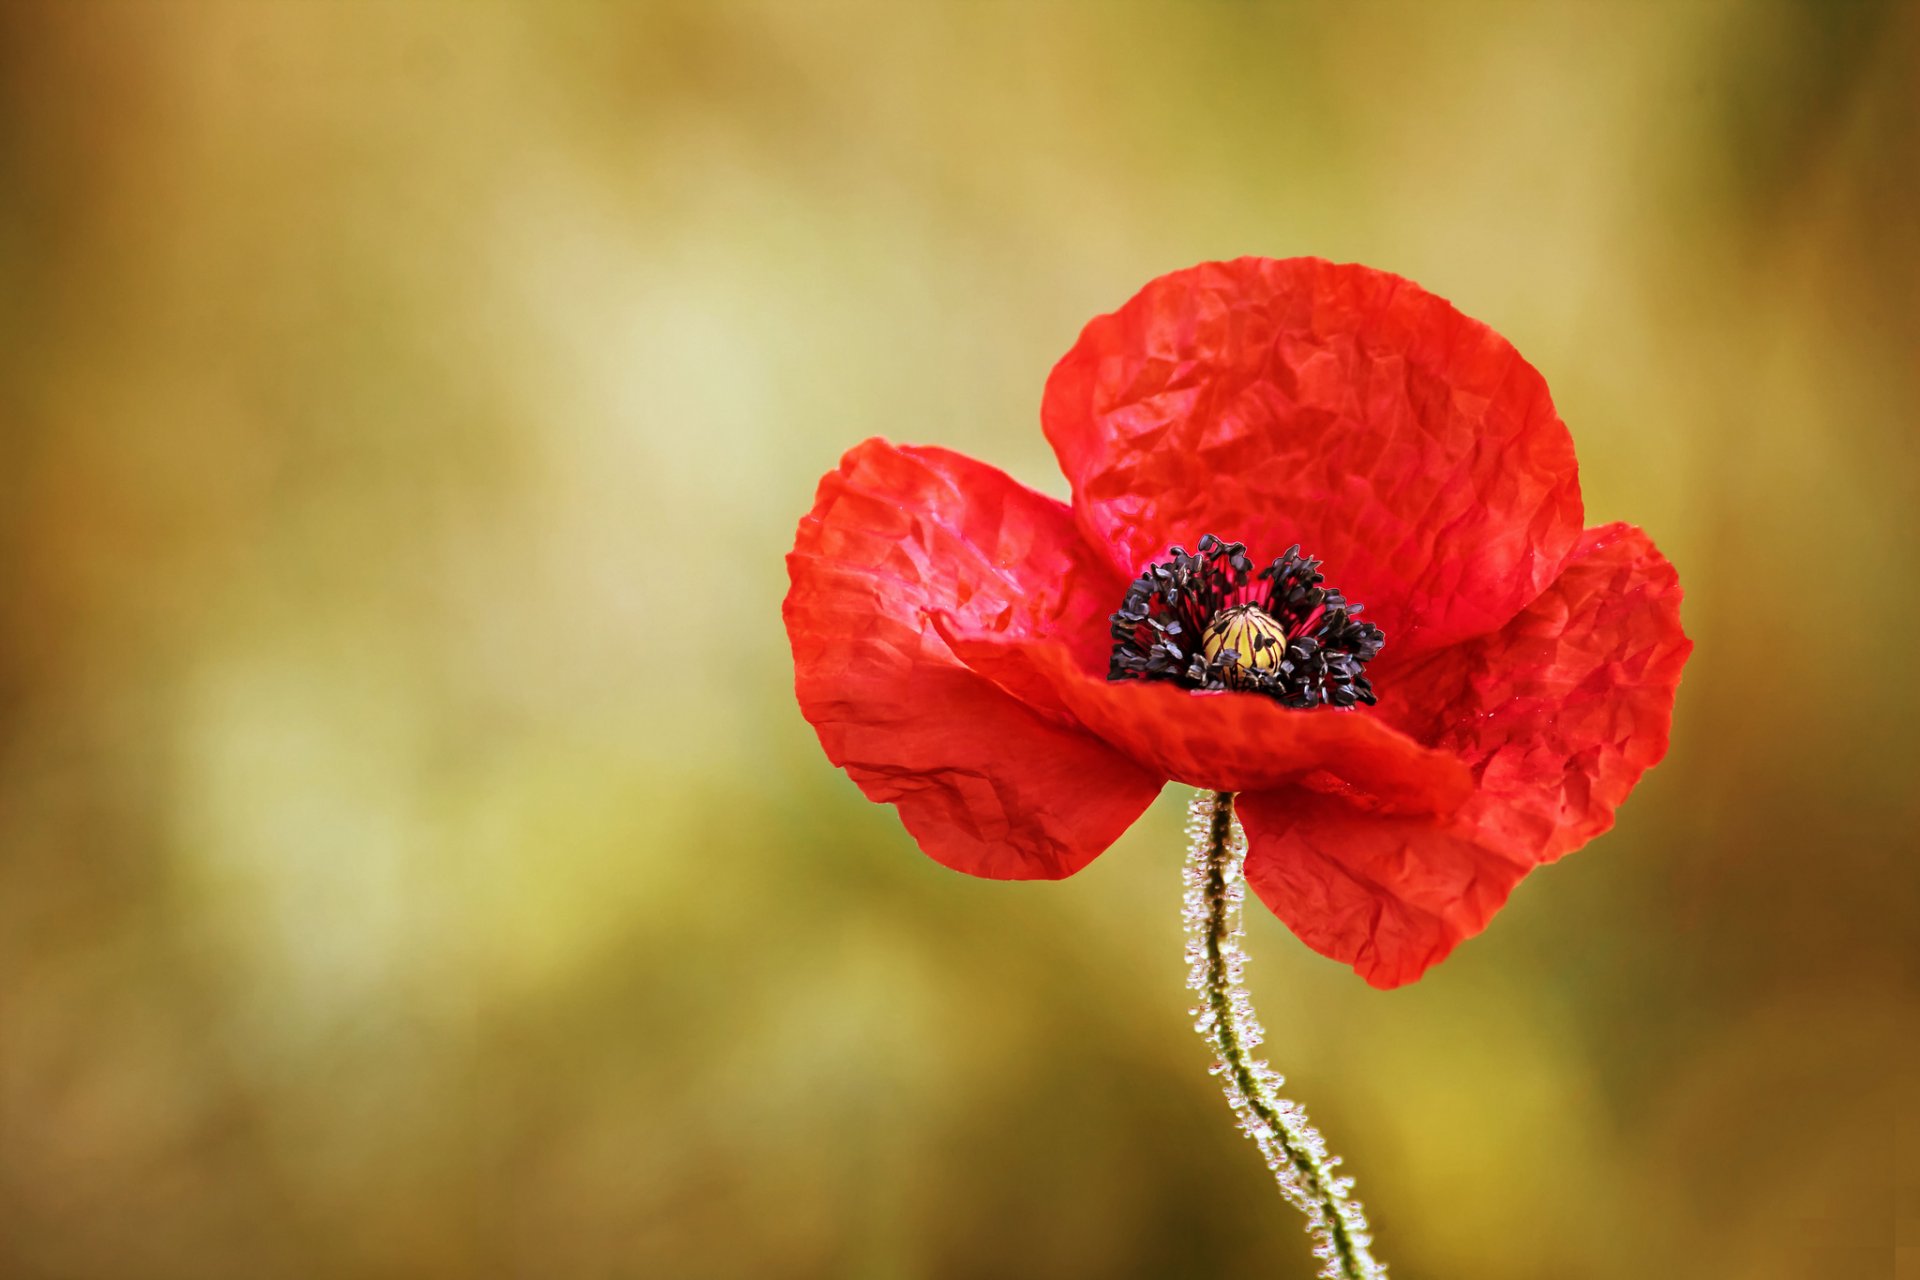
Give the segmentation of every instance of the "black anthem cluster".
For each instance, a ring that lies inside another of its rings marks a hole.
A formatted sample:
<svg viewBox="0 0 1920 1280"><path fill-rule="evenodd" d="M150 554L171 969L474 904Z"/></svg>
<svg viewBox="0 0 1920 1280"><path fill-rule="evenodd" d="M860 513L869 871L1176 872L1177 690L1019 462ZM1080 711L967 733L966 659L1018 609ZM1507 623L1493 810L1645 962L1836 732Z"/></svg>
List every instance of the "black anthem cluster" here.
<svg viewBox="0 0 1920 1280"><path fill-rule="evenodd" d="M1349 707L1377 701L1363 667L1381 652L1385 638L1380 628L1358 618L1364 606L1349 603L1339 590L1325 586L1320 561L1304 557L1298 544L1256 574L1242 543L1228 543L1209 533L1200 538L1195 555L1176 545L1167 559L1150 565L1130 587L1119 610L1111 616L1110 680L1167 680L1194 690L1234 690L1262 694L1293 708Z"/></svg>

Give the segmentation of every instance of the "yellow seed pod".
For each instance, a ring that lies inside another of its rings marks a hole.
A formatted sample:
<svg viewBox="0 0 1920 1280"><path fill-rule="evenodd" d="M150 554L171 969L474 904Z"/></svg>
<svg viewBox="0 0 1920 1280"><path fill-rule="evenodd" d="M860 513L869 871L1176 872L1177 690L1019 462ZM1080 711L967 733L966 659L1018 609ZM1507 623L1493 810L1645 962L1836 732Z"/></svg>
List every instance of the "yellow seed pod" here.
<svg viewBox="0 0 1920 1280"><path fill-rule="evenodd" d="M1238 667L1254 670L1269 670L1278 666L1285 657L1287 640L1284 628L1256 605L1244 604L1220 612L1207 626L1202 637L1203 654L1209 662L1217 661L1224 650L1232 649L1236 656L1228 670Z"/></svg>

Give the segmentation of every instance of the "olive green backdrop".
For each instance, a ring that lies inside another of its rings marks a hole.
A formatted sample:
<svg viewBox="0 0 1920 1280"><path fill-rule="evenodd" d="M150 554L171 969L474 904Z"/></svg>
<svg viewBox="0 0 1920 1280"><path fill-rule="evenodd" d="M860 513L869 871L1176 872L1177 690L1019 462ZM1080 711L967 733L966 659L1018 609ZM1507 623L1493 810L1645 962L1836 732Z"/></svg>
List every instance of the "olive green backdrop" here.
<svg viewBox="0 0 1920 1280"><path fill-rule="evenodd" d="M791 702L781 559L818 476L865 434L955 446L1062 493L1036 418L1042 379L1084 322L1162 271L1223 255L1313 253L1401 271L1503 331L1544 372L1579 445L1590 519L1643 523L1682 571L1694 653L1670 756L1596 845L1528 881L1490 930L1412 988L1380 994L1258 917L1252 977L1277 1061L1358 1177L1397 1276L1878 1278L1920 1272L1917 590L1920 562L1920 7L1882 4L733 3L554 5L79 1L0 14L0 1276L51 1280L291 1277L1305 1277L1305 1242L1226 1116L1188 1023L1177 919L1180 795L1070 882L1003 886L944 872L826 762Z"/></svg>

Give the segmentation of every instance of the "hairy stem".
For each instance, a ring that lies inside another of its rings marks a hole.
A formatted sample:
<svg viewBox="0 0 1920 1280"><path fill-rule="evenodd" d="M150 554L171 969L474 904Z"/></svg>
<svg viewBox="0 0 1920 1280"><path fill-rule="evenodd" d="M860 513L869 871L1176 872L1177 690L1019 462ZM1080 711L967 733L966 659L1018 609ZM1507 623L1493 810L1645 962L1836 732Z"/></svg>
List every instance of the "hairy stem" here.
<svg viewBox="0 0 1920 1280"><path fill-rule="evenodd" d="M1258 1145L1285 1199L1303 1213L1325 1280L1378 1280L1386 1270L1370 1253L1371 1234L1359 1203L1351 1199L1352 1179L1334 1173L1340 1159L1332 1155L1300 1106L1277 1095L1284 1078L1252 1054L1264 1037L1243 982L1242 909L1245 892L1245 837L1234 818L1232 793L1200 791L1190 803L1188 831L1191 844L1184 875L1184 906L1190 986L1204 1001L1194 1012L1196 1028L1214 1050L1217 1075L1242 1131Z"/></svg>

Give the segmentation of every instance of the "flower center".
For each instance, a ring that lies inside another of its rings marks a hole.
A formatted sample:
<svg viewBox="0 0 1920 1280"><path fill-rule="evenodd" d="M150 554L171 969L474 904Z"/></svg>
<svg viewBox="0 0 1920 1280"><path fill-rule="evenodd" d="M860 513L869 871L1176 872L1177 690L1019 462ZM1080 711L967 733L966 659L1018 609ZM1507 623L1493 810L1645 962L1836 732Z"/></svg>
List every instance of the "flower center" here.
<svg viewBox="0 0 1920 1280"><path fill-rule="evenodd" d="M1225 543L1211 534L1201 537L1196 555L1174 546L1168 559L1149 566L1131 586L1120 609L1111 616L1112 652L1108 679L1161 679L1199 690L1231 689L1264 694L1292 707L1348 707L1377 700L1363 669L1384 647L1384 635L1377 626L1357 620L1363 608L1325 585L1319 562L1302 556L1297 545L1256 575L1241 543Z"/></svg>

